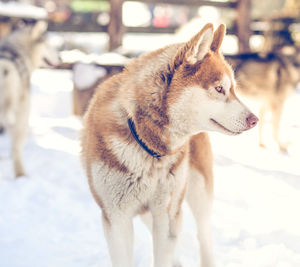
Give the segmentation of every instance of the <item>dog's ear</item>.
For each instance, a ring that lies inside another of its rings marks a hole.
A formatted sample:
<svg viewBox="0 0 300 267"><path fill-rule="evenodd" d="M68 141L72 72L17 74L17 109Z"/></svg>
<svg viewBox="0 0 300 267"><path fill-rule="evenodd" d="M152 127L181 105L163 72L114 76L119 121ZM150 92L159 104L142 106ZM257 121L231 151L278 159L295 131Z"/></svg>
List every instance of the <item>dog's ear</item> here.
<svg viewBox="0 0 300 267"><path fill-rule="evenodd" d="M48 26L47 22L43 21L39 21L32 27L31 32L31 36L32 40L36 40L40 38L46 31Z"/></svg>
<svg viewBox="0 0 300 267"><path fill-rule="evenodd" d="M225 25L221 23L215 32L213 37L213 41L212 41L210 49L215 52L219 52L219 50L220 48L225 35L226 29Z"/></svg>
<svg viewBox="0 0 300 267"><path fill-rule="evenodd" d="M197 62L202 60L205 56L209 50L213 39L213 26L210 22L204 26L202 30L197 34L186 44L187 46L187 50L185 56L185 58L189 63L194 64Z"/></svg>
<svg viewBox="0 0 300 267"><path fill-rule="evenodd" d="M202 60L208 52L210 48L211 44L213 40L213 26L211 23L207 23L202 29L199 33L194 36L186 43L181 47L178 50L173 60L172 64L173 69L176 69L178 65L182 64L183 60L189 63L190 64L194 64L197 62Z"/></svg>

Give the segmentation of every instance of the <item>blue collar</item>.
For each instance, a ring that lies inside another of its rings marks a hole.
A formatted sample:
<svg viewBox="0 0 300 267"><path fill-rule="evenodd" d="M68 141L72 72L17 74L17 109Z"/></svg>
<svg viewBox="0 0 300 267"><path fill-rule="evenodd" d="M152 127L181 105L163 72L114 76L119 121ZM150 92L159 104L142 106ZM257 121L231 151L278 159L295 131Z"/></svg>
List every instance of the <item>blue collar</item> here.
<svg viewBox="0 0 300 267"><path fill-rule="evenodd" d="M147 147L147 146L139 137L136 131L136 129L133 121L130 117L128 120L128 125L132 135L137 142L148 154L157 159L159 159L163 156L158 153L154 151Z"/></svg>

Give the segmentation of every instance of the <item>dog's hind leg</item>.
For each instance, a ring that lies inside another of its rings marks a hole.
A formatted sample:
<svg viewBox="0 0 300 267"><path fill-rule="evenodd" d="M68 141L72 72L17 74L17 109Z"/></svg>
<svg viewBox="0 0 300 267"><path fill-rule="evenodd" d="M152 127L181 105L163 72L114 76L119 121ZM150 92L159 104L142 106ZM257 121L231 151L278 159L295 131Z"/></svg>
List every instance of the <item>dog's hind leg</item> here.
<svg viewBox="0 0 300 267"><path fill-rule="evenodd" d="M288 148L287 145L282 142L281 141L279 138L279 133L280 125L282 114L283 109L284 101L280 101L282 102L273 103L271 107L272 113L272 121L273 133L273 137L280 150L286 152Z"/></svg>
<svg viewBox="0 0 300 267"><path fill-rule="evenodd" d="M16 116L16 120L13 127L10 129L12 137L12 149L11 151L13 160L15 176L17 177L24 176L25 174L22 157L24 144L28 129L29 109L29 99L23 99L23 101L20 105L24 105L23 106L23 108L20 106L20 108L17 112Z"/></svg>
<svg viewBox="0 0 300 267"><path fill-rule="evenodd" d="M112 267L133 267L133 227L132 218L125 216L120 215L120 216L108 219L104 216L102 216L102 222L104 231L108 245L110 255L112 264Z"/></svg>
<svg viewBox="0 0 300 267"><path fill-rule="evenodd" d="M20 129L17 125L12 131L12 155L14 168L15 176L17 177L24 176L25 174L23 163L22 156L23 149L26 135L26 130L24 129Z"/></svg>
<svg viewBox="0 0 300 267"><path fill-rule="evenodd" d="M259 146L263 147L264 149L265 147L265 145L263 139L263 132L266 121L265 115L266 117L267 108L265 107L261 107L259 111L259 126L258 124L259 128Z"/></svg>

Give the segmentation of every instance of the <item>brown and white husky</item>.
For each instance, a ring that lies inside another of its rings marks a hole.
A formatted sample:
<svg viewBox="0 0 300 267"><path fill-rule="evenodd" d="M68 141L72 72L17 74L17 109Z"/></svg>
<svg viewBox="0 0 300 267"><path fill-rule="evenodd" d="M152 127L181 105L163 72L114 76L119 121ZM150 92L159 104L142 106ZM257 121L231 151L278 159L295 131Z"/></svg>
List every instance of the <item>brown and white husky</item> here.
<svg viewBox="0 0 300 267"><path fill-rule="evenodd" d="M84 119L84 127L82 139L82 161L87 174L91 191L102 212L103 227L107 241L113 267L133 267L133 217L141 214L153 234L154 267L172 267L173 254L181 223L181 203L186 198L196 219L202 266L207 267L213 266L213 258L210 233L210 215L212 203L213 184L212 155L209 139L206 131L215 131L230 135L236 135L255 126L258 120L239 100L234 92L236 86L232 70L219 51L225 32L225 26L221 25L214 33L212 24L208 24L187 43L174 44L132 60L122 73L118 74L101 84L93 98Z"/></svg>

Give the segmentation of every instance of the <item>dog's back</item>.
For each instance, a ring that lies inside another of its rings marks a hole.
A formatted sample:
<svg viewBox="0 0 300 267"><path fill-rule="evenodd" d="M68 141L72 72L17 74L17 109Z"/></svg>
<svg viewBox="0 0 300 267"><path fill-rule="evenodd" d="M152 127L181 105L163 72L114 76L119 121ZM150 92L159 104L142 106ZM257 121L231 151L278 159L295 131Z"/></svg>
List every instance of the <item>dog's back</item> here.
<svg viewBox="0 0 300 267"><path fill-rule="evenodd" d="M239 87L239 93L264 99L268 99L276 97L281 94L285 95L290 93L291 89L294 89L296 85L300 80L300 61L297 55L289 56L280 53L271 52L266 54L254 53L243 54L228 56L225 57L233 67Z"/></svg>

